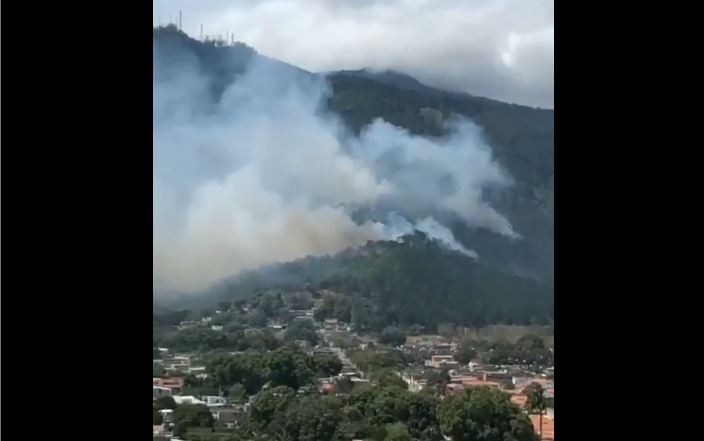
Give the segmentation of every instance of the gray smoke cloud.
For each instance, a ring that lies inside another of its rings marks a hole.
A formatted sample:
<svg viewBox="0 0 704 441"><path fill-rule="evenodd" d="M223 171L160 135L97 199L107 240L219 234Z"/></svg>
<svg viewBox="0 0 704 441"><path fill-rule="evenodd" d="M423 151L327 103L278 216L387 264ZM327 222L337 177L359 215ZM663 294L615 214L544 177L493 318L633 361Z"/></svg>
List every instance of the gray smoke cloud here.
<svg viewBox="0 0 704 441"><path fill-rule="evenodd" d="M483 188L509 186L510 180L492 158L490 149L482 138L481 130L469 120L451 120L451 136L431 141L377 119L358 138L347 135L340 121L321 107L328 90L324 77L304 77L287 67L257 56L245 73L232 84L215 104L210 97L207 83L187 57L181 57L178 68L165 70L159 61L159 48L155 43L153 92L154 210L154 284L162 289L197 290L223 277L271 263L287 261L308 255L330 254L373 240L395 238L398 232L393 220L354 221L354 213L365 208L388 214L394 210L420 220L412 225L456 250L476 258L476 254L457 242L449 230L429 215L436 212L441 216L458 218L471 227L486 228L510 237L517 237L509 222L482 199Z"/></svg>

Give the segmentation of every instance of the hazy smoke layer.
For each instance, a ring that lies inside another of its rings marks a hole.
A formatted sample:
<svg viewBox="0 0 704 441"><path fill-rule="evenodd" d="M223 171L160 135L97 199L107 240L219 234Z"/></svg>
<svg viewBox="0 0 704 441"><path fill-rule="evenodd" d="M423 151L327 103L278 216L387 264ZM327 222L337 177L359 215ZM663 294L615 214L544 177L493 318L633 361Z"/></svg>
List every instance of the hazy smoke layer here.
<svg viewBox="0 0 704 441"><path fill-rule="evenodd" d="M159 48L154 44L154 118L154 268L155 286L192 291L224 276L272 262L291 260L305 255L331 253L375 239L394 237L394 233L371 220L362 223L354 222L350 214L364 208L389 212L394 211L422 218L434 213L458 217L470 226L489 229L508 236L516 236L508 221L482 200L482 188L507 185L508 179L494 162L477 126L468 121L452 121L453 136L440 142L421 138L379 120L370 125L359 138L347 139L338 120L320 109L327 90L323 79L303 77L287 67L256 57L247 72L225 91L218 103L212 101L207 83L184 55L177 69L164 69L159 58ZM457 242L449 230L430 217L413 225L454 249L476 257L475 253Z"/></svg>

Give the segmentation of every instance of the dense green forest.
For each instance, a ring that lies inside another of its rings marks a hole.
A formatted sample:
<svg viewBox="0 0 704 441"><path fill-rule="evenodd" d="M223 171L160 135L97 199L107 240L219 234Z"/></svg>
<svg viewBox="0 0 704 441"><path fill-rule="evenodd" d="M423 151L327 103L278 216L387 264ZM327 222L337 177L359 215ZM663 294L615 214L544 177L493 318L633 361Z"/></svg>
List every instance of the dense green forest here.
<svg viewBox="0 0 704 441"><path fill-rule="evenodd" d="M214 307L218 301L247 298L270 290L293 291L326 289L340 294L327 298L317 313L317 319L335 318L352 323L357 328L378 331L391 324L406 326L419 325L431 330L444 323L478 326L495 323L516 324L548 324L552 323L554 291L552 285L502 272L457 252L449 251L422 233L417 232L413 235L404 236L401 241L371 242L361 248L347 250L334 256L310 257L241 274L219 284L208 293L193 299L191 305L202 305L206 298Z"/></svg>

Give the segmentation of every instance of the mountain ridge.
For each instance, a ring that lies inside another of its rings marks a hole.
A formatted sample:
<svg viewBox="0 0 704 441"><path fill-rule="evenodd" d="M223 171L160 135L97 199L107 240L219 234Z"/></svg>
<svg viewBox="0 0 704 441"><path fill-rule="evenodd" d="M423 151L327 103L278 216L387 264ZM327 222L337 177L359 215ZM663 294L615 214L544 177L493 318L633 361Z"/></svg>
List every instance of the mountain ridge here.
<svg viewBox="0 0 704 441"><path fill-rule="evenodd" d="M447 92L427 86L407 75L393 71L373 72L367 70L347 71L326 72L324 76L330 87L330 93L326 103L327 109L338 115L347 127L357 133L378 117L413 133L424 136L440 136L446 133L443 126L425 117L422 109L430 109L445 118L455 114L470 118L481 127L497 161L507 170L514 181L512 189L500 192L486 192L485 198L508 219L523 239L515 242L490 231L470 228L457 221L450 227L458 241L477 252L484 263L499 269L533 277L539 280L551 280L554 276L553 243L554 239L554 112L549 109L537 109L454 92ZM163 55L169 46L185 47L197 60L200 72L211 79L211 89L215 98L245 70L253 57L261 57L293 71L306 78L315 78L320 75L259 54L255 49L240 43L232 47L194 40L173 27L154 29L154 41Z"/></svg>

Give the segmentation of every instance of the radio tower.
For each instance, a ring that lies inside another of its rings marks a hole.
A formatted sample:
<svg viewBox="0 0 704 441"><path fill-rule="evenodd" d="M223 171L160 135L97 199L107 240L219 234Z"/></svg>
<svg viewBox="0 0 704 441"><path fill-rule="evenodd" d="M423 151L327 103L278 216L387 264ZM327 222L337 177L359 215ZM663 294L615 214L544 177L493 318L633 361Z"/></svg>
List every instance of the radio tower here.
<svg viewBox="0 0 704 441"><path fill-rule="evenodd" d="M178 28L181 32L182 28L182 12L183 11L179 10L179 24Z"/></svg>

